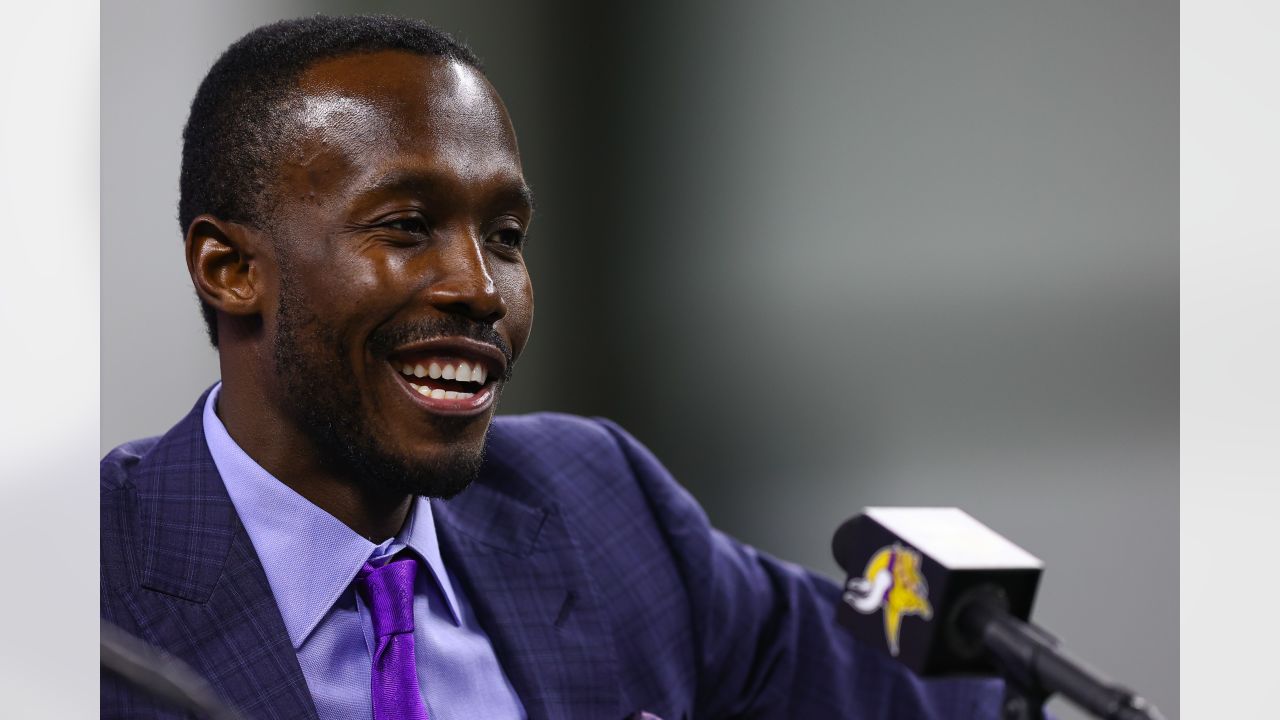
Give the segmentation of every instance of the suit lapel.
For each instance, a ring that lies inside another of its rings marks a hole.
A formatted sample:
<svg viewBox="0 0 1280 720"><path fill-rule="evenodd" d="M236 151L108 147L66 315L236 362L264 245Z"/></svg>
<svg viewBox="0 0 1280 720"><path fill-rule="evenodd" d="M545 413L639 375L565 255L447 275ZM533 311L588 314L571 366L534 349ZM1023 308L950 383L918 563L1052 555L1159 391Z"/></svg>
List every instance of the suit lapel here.
<svg viewBox="0 0 1280 720"><path fill-rule="evenodd" d="M317 718L315 708L264 572L207 450L202 421L203 396L191 413L161 440L134 473L138 490L141 550L139 558L142 587L134 609L145 637L192 665L231 704L252 718ZM622 716L617 665L610 623L564 518L555 504L535 492L536 480L520 479L520 470L491 462L477 482L450 502L433 501L437 530L449 572L459 579L530 719L558 718L589 720Z"/></svg>
<svg viewBox="0 0 1280 720"><path fill-rule="evenodd" d="M462 581L466 593L530 719L553 718L578 718L592 720L621 716L616 661L609 622L562 517L555 505L536 498L517 498L507 493L514 487L528 487L528 483L503 482L506 471L489 467L482 478L453 500L433 503L438 533L449 571Z"/></svg>
<svg viewBox="0 0 1280 720"><path fill-rule="evenodd" d="M252 718L316 718L316 711L262 566L237 516L210 455L204 438L202 416L204 396L190 414L164 437L136 471L141 542L141 586L150 592L140 592L136 609L141 627L151 640L184 660L205 677L226 701Z"/></svg>

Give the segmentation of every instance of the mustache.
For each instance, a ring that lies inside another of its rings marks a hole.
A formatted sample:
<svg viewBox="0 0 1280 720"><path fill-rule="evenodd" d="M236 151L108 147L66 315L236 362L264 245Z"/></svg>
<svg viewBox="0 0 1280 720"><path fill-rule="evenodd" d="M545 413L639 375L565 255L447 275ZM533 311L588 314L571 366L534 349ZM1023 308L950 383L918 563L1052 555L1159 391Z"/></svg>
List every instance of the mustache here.
<svg viewBox="0 0 1280 720"><path fill-rule="evenodd" d="M506 368L502 378L504 382L510 379L516 361L510 346L491 324L479 322L460 316L452 315L446 317L381 327L372 333L368 343L370 351L377 357L386 357L396 348L407 344L427 341L445 337L462 337L495 346L506 358Z"/></svg>

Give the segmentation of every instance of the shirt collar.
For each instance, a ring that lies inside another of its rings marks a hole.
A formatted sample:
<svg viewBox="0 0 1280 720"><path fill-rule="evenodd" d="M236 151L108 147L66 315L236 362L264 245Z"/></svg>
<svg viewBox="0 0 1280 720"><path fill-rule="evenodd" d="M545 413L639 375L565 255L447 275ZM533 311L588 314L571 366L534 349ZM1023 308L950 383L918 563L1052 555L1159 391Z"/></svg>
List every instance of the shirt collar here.
<svg viewBox="0 0 1280 720"><path fill-rule="evenodd" d="M445 598L454 623L461 625L459 605L441 557L430 500L417 496L404 526L396 537L379 545L369 541L271 475L253 460L230 437L215 410L222 383L218 383L210 392L203 411L203 426L209 450L238 515L258 555L295 649L299 648L350 585L363 564L372 557L393 554L408 546L424 561Z"/></svg>

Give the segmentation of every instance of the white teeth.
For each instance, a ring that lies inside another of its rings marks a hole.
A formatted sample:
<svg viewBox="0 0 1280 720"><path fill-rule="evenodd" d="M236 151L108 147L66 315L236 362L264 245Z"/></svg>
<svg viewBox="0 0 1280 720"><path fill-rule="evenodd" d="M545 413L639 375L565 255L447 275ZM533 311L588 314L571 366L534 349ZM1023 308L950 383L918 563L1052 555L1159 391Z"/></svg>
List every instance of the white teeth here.
<svg viewBox="0 0 1280 720"><path fill-rule="evenodd" d="M435 389L430 392L430 397L434 399L444 399L446 392L442 389Z"/></svg>
<svg viewBox="0 0 1280 720"><path fill-rule="evenodd" d="M425 365L421 363L414 364L404 363L400 368L400 372L408 378L426 378L451 380L475 383L482 386L487 382L489 373L486 367L479 363L472 364L461 360L455 364L442 363L438 361L433 361Z"/></svg>
<svg viewBox="0 0 1280 720"><path fill-rule="evenodd" d="M413 385L419 394L426 396L430 396L432 392L431 388L424 385L423 386Z"/></svg>
<svg viewBox="0 0 1280 720"><path fill-rule="evenodd" d="M446 399L457 399L459 394L457 391L446 391L444 395Z"/></svg>
<svg viewBox="0 0 1280 720"><path fill-rule="evenodd" d="M460 399L467 399L473 397L476 393L464 392L459 392L456 396Z"/></svg>

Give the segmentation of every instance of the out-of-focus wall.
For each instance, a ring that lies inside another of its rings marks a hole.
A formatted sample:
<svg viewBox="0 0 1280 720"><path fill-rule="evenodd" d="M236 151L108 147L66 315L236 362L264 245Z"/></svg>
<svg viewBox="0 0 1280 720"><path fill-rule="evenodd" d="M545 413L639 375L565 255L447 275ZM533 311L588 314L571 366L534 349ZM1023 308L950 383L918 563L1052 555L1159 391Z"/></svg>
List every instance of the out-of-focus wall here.
<svg viewBox="0 0 1280 720"><path fill-rule="evenodd" d="M1178 20L1175 3L1010 1L854 3L652 2L636 8L584 2L304 3L109 4L103 6L102 446L164 431L217 375L186 278L175 214L180 125L199 78L223 47L262 21L309 12L389 11L426 17L472 43L509 106L540 207L528 252L538 297L536 332L503 407L506 412L551 409L616 418L653 448L726 531L776 554L835 575L828 539L843 518L870 504L958 505L1047 561L1036 617L1081 656L1153 698L1171 719L1178 716L1177 376Z"/></svg>
<svg viewBox="0 0 1280 720"><path fill-rule="evenodd" d="M103 454L125 440L163 433L194 404L197 395L218 377L217 356L209 346L185 264L177 207L182 128L198 83L221 52L238 37L265 22L310 12L305 2L239 0L170 3L141 0L103 0L101 11L101 427Z"/></svg>

